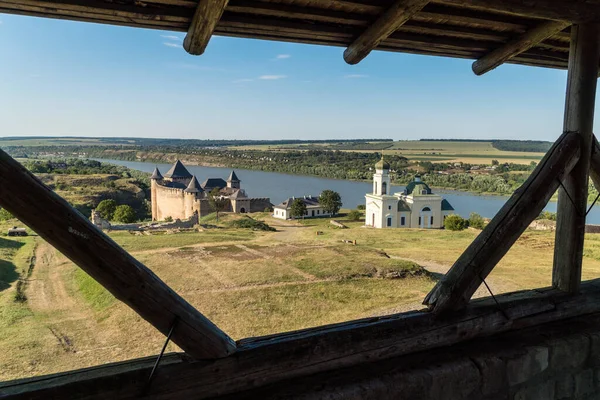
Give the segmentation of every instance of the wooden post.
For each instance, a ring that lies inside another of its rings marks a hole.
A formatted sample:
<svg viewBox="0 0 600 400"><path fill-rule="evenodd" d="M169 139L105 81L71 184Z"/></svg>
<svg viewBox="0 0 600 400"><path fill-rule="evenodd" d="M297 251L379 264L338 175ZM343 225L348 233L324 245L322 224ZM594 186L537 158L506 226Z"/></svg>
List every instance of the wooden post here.
<svg viewBox="0 0 600 400"><path fill-rule="evenodd" d="M567 176L580 158L580 139L576 133L566 132L558 139L540 162L527 180L510 198L487 226L463 253L448 272L436 285L426 297L424 301L435 313L441 313L462 308L468 303L473 294L522 233L539 214L559 187L559 180Z"/></svg>
<svg viewBox="0 0 600 400"><path fill-rule="evenodd" d="M143 265L97 228L86 218L6 153L0 150L0 204L21 221L27 225L101 284L118 299L124 302L165 335L177 320L177 324L173 332L172 340L191 356L198 359L213 359L227 356L235 351L235 342Z"/></svg>
<svg viewBox="0 0 600 400"><path fill-rule="evenodd" d="M553 285L561 290L573 293L577 292L580 287L585 225L585 216L587 205L589 169L593 142L593 123L598 70L598 62L600 58L600 24L582 24L572 26L571 46L570 50L564 125L564 132L576 132L581 139L581 156L578 163L562 182L562 186L559 190L556 234L553 271Z"/></svg>

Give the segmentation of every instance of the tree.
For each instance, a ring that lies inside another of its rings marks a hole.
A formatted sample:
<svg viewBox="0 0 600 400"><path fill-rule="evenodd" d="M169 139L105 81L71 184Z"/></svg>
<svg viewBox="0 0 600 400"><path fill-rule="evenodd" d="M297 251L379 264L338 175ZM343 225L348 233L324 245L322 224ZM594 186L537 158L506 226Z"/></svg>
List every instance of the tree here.
<svg viewBox="0 0 600 400"><path fill-rule="evenodd" d="M218 224L219 218L219 212L223 211L228 203L227 199L223 198L218 188L214 188L209 194L209 204L211 208L216 214L216 221Z"/></svg>
<svg viewBox="0 0 600 400"><path fill-rule="evenodd" d="M97 205L96 210L101 216L103 218L109 221L113 219L115 212L117 208L117 204L115 200L109 199L105 200L103 200Z"/></svg>
<svg viewBox="0 0 600 400"><path fill-rule="evenodd" d="M306 205L302 200L303 199L295 199L291 205L290 214L292 218L298 217L302 217L306 214L307 210Z"/></svg>
<svg viewBox="0 0 600 400"><path fill-rule="evenodd" d="M342 205L341 196L337 192L330 190L324 190L319 197L319 202L326 212L330 213L334 215L338 213Z"/></svg>
<svg viewBox="0 0 600 400"><path fill-rule="evenodd" d="M14 218L12 214L5 209L1 207L0 212L0 221L4 221L9 220Z"/></svg>
<svg viewBox="0 0 600 400"><path fill-rule="evenodd" d="M453 231L459 231L464 230L467 226L468 220L464 219L458 215L454 214L447 216L444 222L444 228Z"/></svg>
<svg viewBox="0 0 600 400"><path fill-rule="evenodd" d="M347 216L349 220L353 221L357 221L361 219L363 215L363 214L361 211L357 210L353 210L349 212Z"/></svg>
<svg viewBox="0 0 600 400"><path fill-rule="evenodd" d="M473 212L470 215L468 222L470 227L472 227L478 229L483 229L484 227L485 222L482 216L477 213Z"/></svg>
<svg viewBox="0 0 600 400"><path fill-rule="evenodd" d="M491 161L492 166L495 166L493 165L497 166L499 165L499 161L494 159Z"/></svg>
<svg viewBox="0 0 600 400"><path fill-rule="evenodd" d="M126 223L131 223L136 221L136 215L134 210L131 206L127 205L121 205L117 206L113 216L113 219L119 222Z"/></svg>

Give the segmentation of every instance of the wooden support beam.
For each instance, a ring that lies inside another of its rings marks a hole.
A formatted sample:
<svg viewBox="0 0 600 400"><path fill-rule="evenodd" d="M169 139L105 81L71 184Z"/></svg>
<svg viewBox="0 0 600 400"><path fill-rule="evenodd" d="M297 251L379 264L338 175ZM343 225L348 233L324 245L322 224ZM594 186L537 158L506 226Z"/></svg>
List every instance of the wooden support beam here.
<svg viewBox="0 0 600 400"><path fill-rule="evenodd" d="M415 14L420 11L423 7L429 3L429 0L398 0L389 8L368 28L344 51L344 60L349 64L356 64L363 59L384 40L387 38L406 22Z"/></svg>
<svg viewBox="0 0 600 400"><path fill-rule="evenodd" d="M166 336L176 319L177 323L171 339L191 356L198 359L213 359L226 356L235 352L235 343L215 325L182 298L153 273L97 228L86 218L6 153L0 150L0 205L36 232L49 243L84 270L117 298L125 303Z"/></svg>
<svg viewBox="0 0 600 400"><path fill-rule="evenodd" d="M218 23L229 1L230 0L200 0L197 7L188 31L183 43L184 49L189 53L193 55L199 55L203 54Z"/></svg>
<svg viewBox="0 0 600 400"><path fill-rule="evenodd" d="M585 24L572 26L571 50L570 50L564 125L564 132L575 132L581 141L581 157L574 169L563 179L558 198L557 221L552 282L557 288L572 293L576 293L580 285L585 227L585 215L587 207L588 187L590 160L593 147L593 125L598 69L598 61L600 57L600 24Z"/></svg>
<svg viewBox="0 0 600 400"><path fill-rule="evenodd" d="M476 75L481 75L497 67L508 60L531 48L545 40L555 35L568 27L570 23L562 21L547 21L541 23L518 38L513 40L483 56L473 63L472 68Z"/></svg>
<svg viewBox="0 0 600 400"><path fill-rule="evenodd" d="M596 189L600 192L600 144L594 134L593 139L593 148L590 163L589 175Z"/></svg>
<svg viewBox="0 0 600 400"><path fill-rule="evenodd" d="M559 181L568 174L580 158L580 137L575 133L564 133L553 145L524 184L515 192L486 227L457 260L445 276L441 279L423 301L436 313L441 313L462 308L467 304L478 287L533 220L538 216L559 186Z"/></svg>
<svg viewBox="0 0 600 400"><path fill-rule="evenodd" d="M583 283L581 295L572 296L552 288L497 295L499 306L490 298L473 300L463 312L439 318L431 313L417 311L382 317L370 318L298 331L242 340L238 344L239 351L233 356L209 362L192 362L175 354L165 356L149 392L143 399L208 399L277 383L285 384L290 379L426 351L503 333L600 312L600 280ZM113 400L137 398L155 361L154 357L53 375L0 383L0 398L36 400L61 398L93 400L109 398ZM405 365L405 359L397 358L398 366Z"/></svg>

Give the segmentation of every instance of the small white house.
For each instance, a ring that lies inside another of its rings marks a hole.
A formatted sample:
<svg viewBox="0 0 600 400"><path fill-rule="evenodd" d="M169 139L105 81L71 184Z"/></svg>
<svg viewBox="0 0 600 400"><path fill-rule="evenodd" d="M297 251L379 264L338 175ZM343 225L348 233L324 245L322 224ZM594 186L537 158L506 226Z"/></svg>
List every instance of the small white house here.
<svg viewBox="0 0 600 400"><path fill-rule="evenodd" d="M324 217L330 217L331 213L326 212L320 204L317 197L309 196L302 197L292 197L287 199L280 204L273 207L274 211L273 213L273 217L286 220L291 218L291 207L293 203L296 199L302 200L306 206L306 212L303 218Z"/></svg>
<svg viewBox="0 0 600 400"><path fill-rule="evenodd" d="M452 213L454 209L447 200L438 195L433 193L428 185L420 180L420 176L415 176L414 181L409 183L404 191L399 193L391 193L391 181L389 173L390 165L382 159L375 166L375 173L373 177L373 193L366 193L366 225L376 228L442 228L446 217Z"/></svg>

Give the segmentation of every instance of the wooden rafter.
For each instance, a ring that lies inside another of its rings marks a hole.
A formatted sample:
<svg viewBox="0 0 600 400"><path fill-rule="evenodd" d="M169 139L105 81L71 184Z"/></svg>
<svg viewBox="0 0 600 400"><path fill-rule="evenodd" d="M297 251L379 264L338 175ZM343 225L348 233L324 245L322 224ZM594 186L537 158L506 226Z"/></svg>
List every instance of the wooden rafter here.
<svg viewBox="0 0 600 400"><path fill-rule="evenodd" d="M463 253L448 272L437 284L423 301L436 313L442 313L464 307L483 281L532 221L536 218L559 187L559 183L571 170L580 158L580 139L576 133L565 133L557 140L526 181L510 198L480 234Z"/></svg>
<svg viewBox="0 0 600 400"><path fill-rule="evenodd" d="M428 312L414 312L347 322L299 331L243 340L238 343L239 349L236 355L211 362L191 362L176 355L166 355L145 399L206 399L285 381L295 378L415 353L537 325L600 312L600 280L583 283L581 294L574 297L551 287L496 296L499 306L491 298L474 300L465 311L445 318L439 318ZM147 358L46 377L38 377L20 381L0 383L0 397L33 400L60 398L95 400L109 398L114 400L137 398L146 380L156 358Z"/></svg>
<svg viewBox="0 0 600 400"><path fill-rule="evenodd" d="M562 31L570 25L570 22L558 21L547 21L541 23L521 36L490 52L473 63L472 68L475 74L481 75L497 67L503 63Z"/></svg>
<svg viewBox="0 0 600 400"><path fill-rule="evenodd" d="M558 197L556 237L554 251L553 284L562 290L575 293L580 286L588 191L590 159L593 148L593 129L598 67L600 56L600 24L573 25L572 34L565 112L564 131L574 132L581 140L581 158L571 173L564 177Z"/></svg>
<svg viewBox="0 0 600 400"><path fill-rule="evenodd" d="M344 53L344 60L349 64L356 64L363 59L384 40L387 38L406 22L415 14L420 11L423 7L429 3L429 0L398 0L389 8L346 49Z"/></svg>
<svg viewBox="0 0 600 400"><path fill-rule="evenodd" d="M197 7L183 44L186 51L193 55L199 55L203 54L218 23L229 1L230 0L200 0Z"/></svg>
<svg viewBox="0 0 600 400"><path fill-rule="evenodd" d="M92 223L17 162L0 149L0 204L95 279L117 298L125 303L160 331L166 335L176 320L177 324L173 331L172 340L191 356L198 359L213 359L226 356L235 352L235 343L215 325L176 293L151 271L98 229Z"/></svg>

